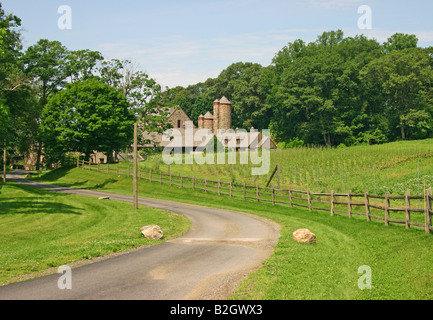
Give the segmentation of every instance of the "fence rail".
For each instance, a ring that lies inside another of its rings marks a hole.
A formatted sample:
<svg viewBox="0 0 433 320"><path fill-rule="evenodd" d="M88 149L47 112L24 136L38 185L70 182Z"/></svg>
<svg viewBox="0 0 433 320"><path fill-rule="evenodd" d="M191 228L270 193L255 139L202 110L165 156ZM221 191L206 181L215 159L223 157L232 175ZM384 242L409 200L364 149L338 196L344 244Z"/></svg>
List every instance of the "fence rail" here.
<svg viewBox="0 0 433 320"><path fill-rule="evenodd" d="M424 228L426 233L430 233L433 229L432 224L432 209L433 197L431 188L427 189L424 196L410 194L410 190L407 190L404 196L391 196L388 191L385 196L371 195L366 191L362 194L357 194L350 191L346 193L336 193L332 191L328 193L320 193L289 188L262 187L258 185L237 184L232 182L224 182L220 180L205 179L152 171L151 169L147 171L138 168L138 178L152 182L196 190L200 190L243 199L251 199L257 202L267 202L274 204L285 204L291 207L299 207L308 208L309 211L316 210L329 211L331 216L337 213L345 213L350 219L354 215L365 216L367 221L375 219L384 221L386 227L391 223L405 224L406 229L415 226ZM130 166L122 167L117 164L108 164L103 166L82 160L77 166L83 169L127 176L133 176L133 170ZM411 220L411 213L424 213L424 219L423 223ZM411 206L411 200L423 200L423 208ZM404 213L404 219L391 218L391 212ZM404 204L397 205L391 201L404 201ZM384 212L382 217L377 212Z"/></svg>

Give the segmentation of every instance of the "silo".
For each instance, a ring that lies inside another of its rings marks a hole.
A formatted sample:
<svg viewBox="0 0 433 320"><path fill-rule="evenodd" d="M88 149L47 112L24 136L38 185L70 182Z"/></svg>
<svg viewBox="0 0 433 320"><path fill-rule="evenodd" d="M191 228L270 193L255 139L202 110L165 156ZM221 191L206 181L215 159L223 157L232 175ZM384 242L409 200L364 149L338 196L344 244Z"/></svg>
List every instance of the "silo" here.
<svg viewBox="0 0 433 320"><path fill-rule="evenodd" d="M224 96L219 102L219 121L218 126L219 124L219 129L223 129L226 130L231 129L231 123L232 125L231 118L232 105L230 101Z"/></svg>
<svg viewBox="0 0 433 320"><path fill-rule="evenodd" d="M198 118L198 129L202 129L204 126L204 116L202 115L201 114Z"/></svg>
<svg viewBox="0 0 433 320"><path fill-rule="evenodd" d="M214 123L214 119L211 113L208 111L205 115L204 117L203 126L204 129L208 129L212 131L213 129Z"/></svg>

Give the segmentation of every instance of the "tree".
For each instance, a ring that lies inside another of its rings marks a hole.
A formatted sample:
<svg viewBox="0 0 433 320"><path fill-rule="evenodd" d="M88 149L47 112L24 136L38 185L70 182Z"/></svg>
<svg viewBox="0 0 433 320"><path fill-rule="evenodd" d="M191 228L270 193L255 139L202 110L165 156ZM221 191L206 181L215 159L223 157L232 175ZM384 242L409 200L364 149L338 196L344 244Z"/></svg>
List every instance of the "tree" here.
<svg viewBox="0 0 433 320"><path fill-rule="evenodd" d="M37 90L38 99L36 116L38 124L42 121L41 116L49 97L53 95L64 87L66 75L65 68L65 61L67 53L67 49L59 41L49 41L45 39L41 39L34 45L29 47L26 51L23 57L23 61L25 65L25 73L34 79L33 81ZM40 157L41 159L43 145L42 144L40 135L37 133L34 138L34 142L33 143L37 153L36 170L39 170L40 166Z"/></svg>
<svg viewBox="0 0 433 320"><path fill-rule="evenodd" d="M22 59L25 66L25 73L32 78L34 85L37 89L38 102L36 111L34 115L38 124L43 121L42 114L49 98L64 88L67 83L87 79L93 75L93 71L99 61L103 59L102 55L99 52L86 50L70 51L58 41L50 41L46 39L41 39L34 45L29 47L24 54ZM36 170L39 170L40 162L43 146L38 132L33 138L33 143L37 149L37 157Z"/></svg>
<svg viewBox="0 0 433 320"><path fill-rule="evenodd" d="M69 82L85 80L94 75L94 73L99 62L103 61L103 57L101 53L97 51L92 51L85 49L87 50L82 50L72 51L68 52L65 58L66 62L65 69L65 76L70 78Z"/></svg>
<svg viewBox="0 0 433 320"><path fill-rule="evenodd" d="M82 152L88 159L93 151L101 151L110 156L114 151L118 151L131 143L133 134L134 115L129 109L129 105L122 93L94 77L87 80L80 81L67 85L65 90L59 92L50 98L44 110L40 129L42 140L46 149L46 156L52 161L61 160L66 152Z"/></svg>
<svg viewBox="0 0 433 320"><path fill-rule="evenodd" d="M0 2L0 143L4 148L8 148L9 153L16 151L26 151L29 133L32 129L33 122L27 120L31 115L34 110L33 99L34 93L30 85L29 79L23 74L23 65L21 60L22 52L21 54L22 47L19 29L21 22L19 18L11 14L6 14L2 8Z"/></svg>
<svg viewBox="0 0 433 320"><path fill-rule="evenodd" d="M68 54L68 49L58 41L50 41L46 39L41 39L34 45L29 47L26 51L23 57L23 61L25 65L25 72L29 75L33 77L35 82L39 86L40 102L41 109L45 105L49 97L65 87L67 75L66 68L66 58Z"/></svg>
<svg viewBox="0 0 433 320"><path fill-rule="evenodd" d="M383 45L384 49L386 53L389 53L395 50L402 50L410 48L417 48L418 38L414 35L400 33L396 33L390 37Z"/></svg>
<svg viewBox="0 0 433 320"><path fill-rule="evenodd" d="M433 72L432 49L412 48L407 48L400 50L394 50L382 57L373 61L362 70L361 74L363 79L367 84L370 90L374 90L384 111L388 116L391 129L394 137L400 136L401 139L414 138L427 138L432 132L433 126L432 117L433 113L432 106L432 94Z"/></svg>
<svg viewBox="0 0 433 320"><path fill-rule="evenodd" d="M129 110L139 118L141 131L156 132L162 133L172 125L167 121L169 110L168 106L164 102L162 98L161 87L155 80L151 78L144 72L138 69L136 65L128 60L122 60L115 59L108 61L103 61L99 70L102 81L119 91L125 98L129 104Z"/></svg>
<svg viewBox="0 0 433 320"><path fill-rule="evenodd" d="M267 99L273 113L270 126L277 139L288 141L298 138L309 144L325 144L330 147L341 143L352 144L361 138L360 133L367 128L369 117L364 115L368 110L363 102L364 94L363 86L359 78L359 71L367 64L381 54L381 46L374 40L369 40L363 36L344 38L341 30L322 33L316 41L307 45L301 40L297 40L281 50L273 60L274 70L274 83L269 92Z"/></svg>

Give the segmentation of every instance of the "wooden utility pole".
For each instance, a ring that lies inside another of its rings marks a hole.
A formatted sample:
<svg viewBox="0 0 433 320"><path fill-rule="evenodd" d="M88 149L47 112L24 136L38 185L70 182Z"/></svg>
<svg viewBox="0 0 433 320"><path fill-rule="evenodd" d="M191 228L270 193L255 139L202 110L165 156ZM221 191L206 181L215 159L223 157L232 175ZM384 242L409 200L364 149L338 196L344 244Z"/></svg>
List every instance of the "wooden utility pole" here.
<svg viewBox="0 0 433 320"><path fill-rule="evenodd" d="M137 177L138 167L137 143L137 122L135 122L134 125L134 136L133 165L133 196L134 210L138 210L138 181Z"/></svg>

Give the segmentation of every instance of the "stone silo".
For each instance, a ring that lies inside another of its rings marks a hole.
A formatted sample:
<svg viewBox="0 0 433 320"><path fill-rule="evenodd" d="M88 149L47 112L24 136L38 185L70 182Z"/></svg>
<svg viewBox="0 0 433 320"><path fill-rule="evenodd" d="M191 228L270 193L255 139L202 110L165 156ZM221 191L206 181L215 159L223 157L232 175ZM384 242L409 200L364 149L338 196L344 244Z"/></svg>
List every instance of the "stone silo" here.
<svg viewBox="0 0 433 320"><path fill-rule="evenodd" d="M208 129L212 131L214 126L214 119L211 113L209 111L204 115L203 126L204 129Z"/></svg>
<svg viewBox="0 0 433 320"><path fill-rule="evenodd" d="M218 125L218 129L222 129L226 130L231 129L232 123L231 119L232 105L230 101L225 97L223 97L219 102L219 110Z"/></svg>
<svg viewBox="0 0 433 320"><path fill-rule="evenodd" d="M201 114L198 118L198 129L202 129L204 126L204 116L202 115Z"/></svg>

